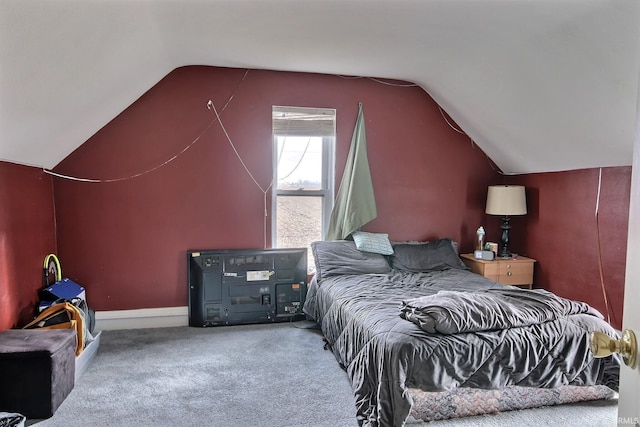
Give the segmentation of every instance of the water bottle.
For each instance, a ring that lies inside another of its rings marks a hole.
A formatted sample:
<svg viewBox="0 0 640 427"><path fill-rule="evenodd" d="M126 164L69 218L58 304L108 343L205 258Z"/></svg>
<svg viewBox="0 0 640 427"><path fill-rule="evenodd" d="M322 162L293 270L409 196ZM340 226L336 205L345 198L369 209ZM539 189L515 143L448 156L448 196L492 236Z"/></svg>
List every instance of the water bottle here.
<svg viewBox="0 0 640 427"><path fill-rule="evenodd" d="M477 231L476 240L476 250L484 250L485 231L483 227L481 226L480 226Z"/></svg>

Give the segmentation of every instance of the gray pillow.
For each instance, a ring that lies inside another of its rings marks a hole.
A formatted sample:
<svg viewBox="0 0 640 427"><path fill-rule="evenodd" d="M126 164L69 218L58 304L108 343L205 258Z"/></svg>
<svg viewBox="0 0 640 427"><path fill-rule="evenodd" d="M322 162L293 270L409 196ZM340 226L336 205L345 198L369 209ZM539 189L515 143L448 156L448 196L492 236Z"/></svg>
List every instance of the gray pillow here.
<svg viewBox="0 0 640 427"><path fill-rule="evenodd" d="M458 255L451 239L444 238L438 240L422 244L393 244L394 253L391 257L391 264L393 269L415 272L421 272L433 270L441 270L449 268L468 269Z"/></svg>
<svg viewBox="0 0 640 427"><path fill-rule="evenodd" d="M311 243L312 251L316 268L316 277L318 281L330 276L341 275L374 274L388 273L392 270L384 255L374 253L361 251L357 249L354 241L317 241Z"/></svg>

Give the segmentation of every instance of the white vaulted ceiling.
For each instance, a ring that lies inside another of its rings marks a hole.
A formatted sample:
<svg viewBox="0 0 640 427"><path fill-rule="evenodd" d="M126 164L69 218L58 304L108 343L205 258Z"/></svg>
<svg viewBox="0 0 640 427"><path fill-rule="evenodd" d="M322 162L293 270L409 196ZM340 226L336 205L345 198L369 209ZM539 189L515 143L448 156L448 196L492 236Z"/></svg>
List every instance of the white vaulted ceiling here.
<svg viewBox="0 0 640 427"><path fill-rule="evenodd" d="M422 86L505 173L528 173L631 164L640 68L640 0L144 0L0 0L0 160L51 168L176 67L188 65L202 65L381 77L410 81Z"/></svg>

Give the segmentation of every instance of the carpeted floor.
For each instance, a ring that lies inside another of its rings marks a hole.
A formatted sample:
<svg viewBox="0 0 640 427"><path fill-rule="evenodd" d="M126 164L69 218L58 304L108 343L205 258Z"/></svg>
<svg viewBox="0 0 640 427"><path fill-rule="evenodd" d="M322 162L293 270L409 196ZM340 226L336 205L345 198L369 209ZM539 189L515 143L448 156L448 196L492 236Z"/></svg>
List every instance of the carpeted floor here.
<svg viewBox="0 0 640 427"><path fill-rule="evenodd" d="M103 331L97 356L53 417L46 420L29 420L27 424L48 427L95 426L147 426L356 427L355 402L346 373L341 370L332 353L324 350L321 335L310 322L199 328L186 327L113 331ZM571 425L600 427L616 425L616 400L510 412L462 419L410 424L410 426L515 426L528 425L565 427Z"/></svg>
<svg viewBox="0 0 640 427"><path fill-rule="evenodd" d="M321 335L313 329L300 329L313 325L308 322L204 328L175 328L103 331L97 356L53 417L35 424L39 426L268 426L314 426L339 427L356 426L354 399L345 373L339 367L332 353L324 350Z"/></svg>

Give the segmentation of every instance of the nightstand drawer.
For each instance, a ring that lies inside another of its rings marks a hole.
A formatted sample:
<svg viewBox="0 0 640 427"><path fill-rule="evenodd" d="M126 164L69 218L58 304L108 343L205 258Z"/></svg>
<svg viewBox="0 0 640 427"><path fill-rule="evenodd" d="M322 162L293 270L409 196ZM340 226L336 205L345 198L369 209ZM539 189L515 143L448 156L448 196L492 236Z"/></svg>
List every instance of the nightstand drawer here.
<svg viewBox="0 0 640 427"><path fill-rule="evenodd" d="M533 270L533 262L516 262L502 261L498 266L499 272L497 281L504 284L515 285L525 285L532 284Z"/></svg>
<svg viewBox="0 0 640 427"><path fill-rule="evenodd" d="M486 260L476 259L473 254L460 254L461 258L465 265L470 268L473 272L481 275L491 280L504 284L516 286L524 288L531 289L533 284L534 264L536 261L530 258L519 256L521 257L506 259L498 258L490 261Z"/></svg>

